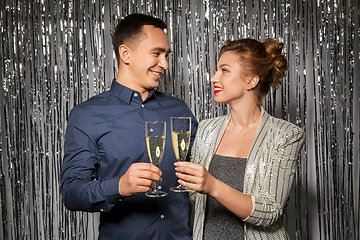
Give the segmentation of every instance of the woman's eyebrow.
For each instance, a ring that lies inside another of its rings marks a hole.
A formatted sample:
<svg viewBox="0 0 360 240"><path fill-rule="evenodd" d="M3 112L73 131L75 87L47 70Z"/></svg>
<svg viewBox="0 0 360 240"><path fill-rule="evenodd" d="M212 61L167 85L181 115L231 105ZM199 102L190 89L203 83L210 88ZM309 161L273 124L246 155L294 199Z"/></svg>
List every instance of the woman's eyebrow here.
<svg viewBox="0 0 360 240"><path fill-rule="evenodd" d="M225 66L229 67L231 66L225 63L217 66L219 67L217 68L221 68Z"/></svg>

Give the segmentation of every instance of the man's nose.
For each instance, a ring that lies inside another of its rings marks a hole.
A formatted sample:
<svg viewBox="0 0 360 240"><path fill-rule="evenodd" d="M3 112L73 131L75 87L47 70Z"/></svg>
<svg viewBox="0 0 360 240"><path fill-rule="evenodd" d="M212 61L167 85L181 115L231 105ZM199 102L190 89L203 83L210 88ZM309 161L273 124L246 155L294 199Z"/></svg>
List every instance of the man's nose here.
<svg viewBox="0 0 360 240"><path fill-rule="evenodd" d="M165 55L161 57L159 63L158 63L160 67L161 67L165 70L168 69L168 62L166 57Z"/></svg>

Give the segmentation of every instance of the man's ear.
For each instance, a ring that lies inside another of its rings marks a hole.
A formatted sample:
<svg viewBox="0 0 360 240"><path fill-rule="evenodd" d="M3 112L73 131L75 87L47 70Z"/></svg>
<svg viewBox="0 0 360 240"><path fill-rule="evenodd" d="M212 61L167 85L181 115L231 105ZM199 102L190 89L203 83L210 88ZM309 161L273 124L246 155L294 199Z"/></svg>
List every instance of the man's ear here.
<svg viewBox="0 0 360 240"><path fill-rule="evenodd" d="M122 60L125 64L129 64L130 54L129 50L131 49L125 45L120 45L118 51L119 51L119 55L121 62Z"/></svg>

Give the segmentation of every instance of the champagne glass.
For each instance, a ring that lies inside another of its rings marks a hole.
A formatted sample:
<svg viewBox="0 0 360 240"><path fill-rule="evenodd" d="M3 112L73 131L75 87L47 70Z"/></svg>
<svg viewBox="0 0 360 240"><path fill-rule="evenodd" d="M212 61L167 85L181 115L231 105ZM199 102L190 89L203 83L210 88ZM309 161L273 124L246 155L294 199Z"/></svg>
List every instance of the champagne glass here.
<svg viewBox="0 0 360 240"><path fill-rule="evenodd" d="M191 118L189 117L172 117L171 120L171 130L172 142L175 155L177 161L185 161L188 151L190 142L191 128ZM189 190L180 184L179 185L175 187L171 187L170 189L175 192L185 192L189 191Z"/></svg>
<svg viewBox="0 0 360 240"><path fill-rule="evenodd" d="M145 122L146 134L146 141L147 149L149 157L151 163L156 166L159 167L160 164L163 156L165 143L166 127L166 122L162 122L156 121L154 122ZM158 184L155 180L154 182L155 184L154 189L149 192L145 193L146 196L151 197L163 197L167 195L167 193L163 191L158 190Z"/></svg>

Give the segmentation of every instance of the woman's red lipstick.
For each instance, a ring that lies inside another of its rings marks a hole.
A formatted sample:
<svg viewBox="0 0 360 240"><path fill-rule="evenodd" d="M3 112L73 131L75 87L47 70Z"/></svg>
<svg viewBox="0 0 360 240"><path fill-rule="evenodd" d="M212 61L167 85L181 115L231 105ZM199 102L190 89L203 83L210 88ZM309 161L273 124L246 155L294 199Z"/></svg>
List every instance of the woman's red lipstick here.
<svg viewBox="0 0 360 240"><path fill-rule="evenodd" d="M214 87L214 94L216 94L223 91L223 89L219 87Z"/></svg>

